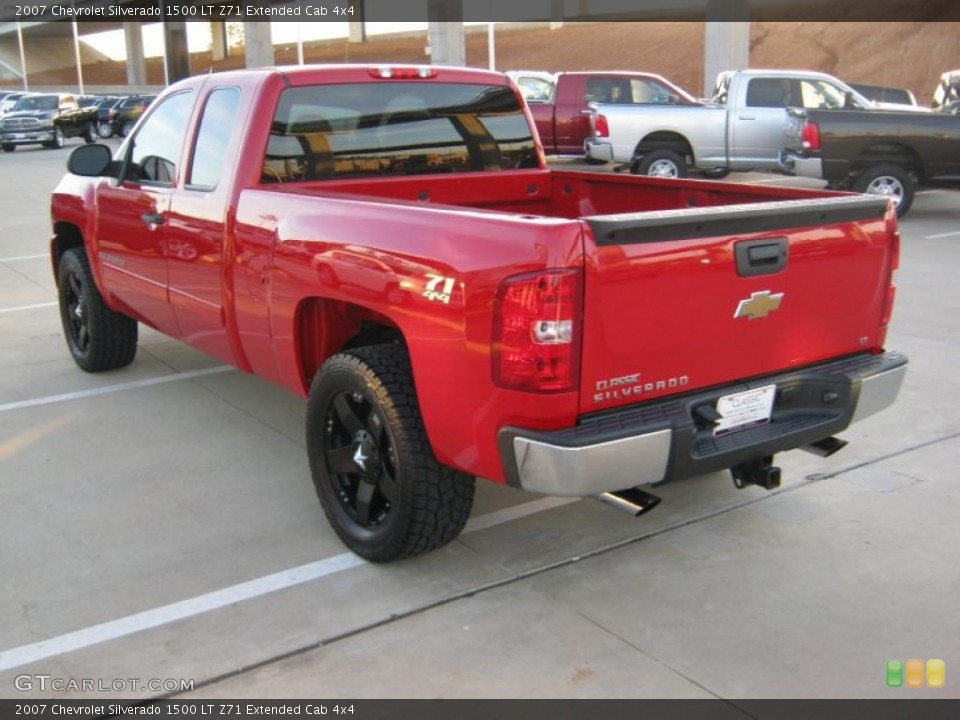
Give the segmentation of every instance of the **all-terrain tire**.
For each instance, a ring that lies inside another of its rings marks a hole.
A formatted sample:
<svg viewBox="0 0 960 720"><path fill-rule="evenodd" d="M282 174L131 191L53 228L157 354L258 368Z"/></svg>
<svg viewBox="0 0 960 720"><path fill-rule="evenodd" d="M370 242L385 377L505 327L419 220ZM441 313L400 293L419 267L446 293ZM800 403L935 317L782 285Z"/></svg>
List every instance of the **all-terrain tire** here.
<svg viewBox="0 0 960 720"><path fill-rule="evenodd" d="M474 493L474 477L439 464L431 448L420 413L410 362L405 348L398 345L377 345L345 351L328 359L312 381L307 407L307 449L314 484L327 518L342 541L357 555L374 562L386 562L419 555L445 545L461 532L469 517Z"/></svg>
<svg viewBox="0 0 960 720"><path fill-rule="evenodd" d="M81 248L72 248L62 254L58 269L58 288L60 311L64 334L69 349L76 364L85 371L93 373L108 371L129 365L134 360L137 349L138 325L132 318L112 310L106 305L95 283L85 251Z"/></svg>

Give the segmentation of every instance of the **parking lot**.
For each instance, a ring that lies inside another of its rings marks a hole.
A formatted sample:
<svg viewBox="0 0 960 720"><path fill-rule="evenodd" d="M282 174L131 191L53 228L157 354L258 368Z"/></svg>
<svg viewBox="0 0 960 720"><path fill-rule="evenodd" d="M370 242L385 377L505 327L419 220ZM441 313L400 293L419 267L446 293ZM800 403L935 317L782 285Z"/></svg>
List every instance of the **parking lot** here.
<svg viewBox="0 0 960 720"><path fill-rule="evenodd" d="M138 698L168 696L215 698L571 697L609 698L960 697L960 569L951 549L960 546L960 501L954 464L960 455L960 376L951 368L960 349L960 191L922 191L903 226L898 302L888 344L912 359L898 404L845 432L848 448L827 460L795 450L777 458L785 474L781 490L736 489L725 472L657 488L664 503L638 520L592 500L546 498L480 482L471 522L459 540L428 556L384 566L365 563L346 551L322 516L305 458L304 401L141 326L140 352L130 368L98 376L78 371L63 342L47 248L50 193L76 140L63 151L23 148L0 159L0 369L0 615L0 698ZM944 659L947 685L940 689L887 688L884 680L887 659ZM771 175L731 175L730 181L810 183ZM75 680L78 686L57 690L50 679Z"/></svg>

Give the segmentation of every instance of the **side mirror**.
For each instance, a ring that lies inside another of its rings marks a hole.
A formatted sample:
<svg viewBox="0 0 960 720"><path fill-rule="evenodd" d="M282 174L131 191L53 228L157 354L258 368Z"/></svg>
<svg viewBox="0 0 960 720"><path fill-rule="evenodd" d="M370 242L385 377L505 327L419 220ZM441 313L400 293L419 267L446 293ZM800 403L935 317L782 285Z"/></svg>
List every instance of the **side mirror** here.
<svg viewBox="0 0 960 720"><path fill-rule="evenodd" d="M69 173L89 177L97 177L109 175L108 170L111 166L112 156L110 148L101 144L91 144L77 147L68 158L67 167Z"/></svg>

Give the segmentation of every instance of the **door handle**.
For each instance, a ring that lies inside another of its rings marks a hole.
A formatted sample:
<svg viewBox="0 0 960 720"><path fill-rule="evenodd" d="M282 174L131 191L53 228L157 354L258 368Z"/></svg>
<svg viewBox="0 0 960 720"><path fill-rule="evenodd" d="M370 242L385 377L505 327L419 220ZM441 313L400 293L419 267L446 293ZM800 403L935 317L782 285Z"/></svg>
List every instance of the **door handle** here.
<svg viewBox="0 0 960 720"><path fill-rule="evenodd" d="M163 214L159 213L145 213L141 215L141 220L148 225L155 226L164 224L165 218Z"/></svg>
<svg viewBox="0 0 960 720"><path fill-rule="evenodd" d="M757 116L747 115L740 115L739 118L741 120L755 120Z"/></svg>

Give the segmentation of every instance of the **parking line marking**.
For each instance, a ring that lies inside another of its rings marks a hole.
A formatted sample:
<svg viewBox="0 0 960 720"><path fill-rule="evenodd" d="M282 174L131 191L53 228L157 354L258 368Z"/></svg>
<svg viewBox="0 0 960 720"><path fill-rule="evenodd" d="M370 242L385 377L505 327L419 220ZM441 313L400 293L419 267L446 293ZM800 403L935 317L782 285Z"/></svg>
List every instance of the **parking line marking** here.
<svg viewBox="0 0 960 720"><path fill-rule="evenodd" d="M925 235L924 239L938 239L960 235L960 231L955 231L951 232L932 235L926 236Z"/></svg>
<svg viewBox="0 0 960 720"><path fill-rule="evenodd" d="M50 307L58 305L58 302L50 302L46 303L41 303L0 309L0 313L7 313L31 310L36 309Z"/></svg>
<svg viewBox="0 0 960 720"><path fill-rule="evenodd" d="M579 501L580 497L546 497L541 499L491 512L469 520L463 532L465 534L482 530L536 513L544 511Z"/></svg>
<svg viewBox="0 0 960 720"><path fill-rule="evenodd" d="M351 552L347 552L188 599L68 633L35 643L0 652L0 672L19 667L55 656L89 647L182 620L281 590L290 588L369 563ZM464 535L580 500L576 498L547 497L483 515L468 522Z"/></svg>
<svg viewBox="0 0 960 720"><path fill-rule="evenodd" d="M49 258L49 254L37 254L39 255L18 256L14 257L0 258L0 263L5 263L23 261L44 258Z"/></svg>
<svg viewBox="0 0 960 720"><path fill-rule="evenodd" d="M219 366L201 370L178 373L119 384L26 400L0 404L0 413L15 410L80 399L173 382L235 370L229 366Z"/></svg>

